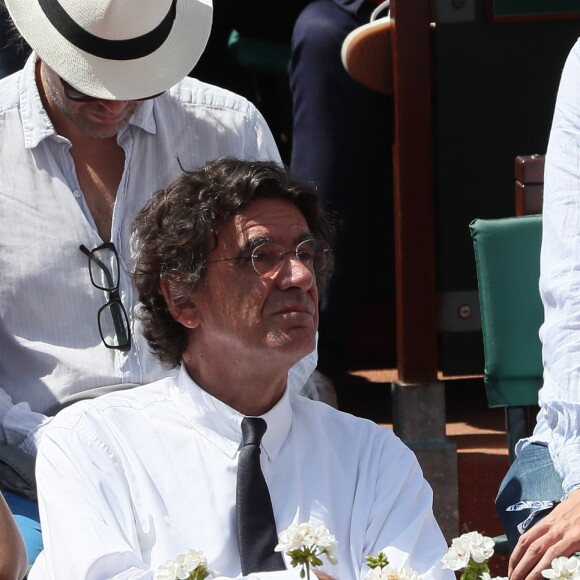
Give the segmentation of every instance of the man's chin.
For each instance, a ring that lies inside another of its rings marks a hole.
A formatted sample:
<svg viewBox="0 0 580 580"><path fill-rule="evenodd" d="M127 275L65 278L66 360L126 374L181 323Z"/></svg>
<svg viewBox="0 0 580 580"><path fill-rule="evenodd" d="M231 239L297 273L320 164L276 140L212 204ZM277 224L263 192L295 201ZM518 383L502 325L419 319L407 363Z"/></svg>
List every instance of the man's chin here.
<svg viewBox="0 0 580 580"><path fill-rule="evenodd" d="M310 327L294 327L272 338L271 345L272 348L295 358L295 363L313 351L316 347L316 332Z"/></svg>
<svg viewBox="0 0 580 580"><path fill-rule="evenodd" d="M108 125L92 123L85 123L79 126L85 133L91 137L98 139L108 139L116 136L126 123L127 122L122 123Z"/></svg>

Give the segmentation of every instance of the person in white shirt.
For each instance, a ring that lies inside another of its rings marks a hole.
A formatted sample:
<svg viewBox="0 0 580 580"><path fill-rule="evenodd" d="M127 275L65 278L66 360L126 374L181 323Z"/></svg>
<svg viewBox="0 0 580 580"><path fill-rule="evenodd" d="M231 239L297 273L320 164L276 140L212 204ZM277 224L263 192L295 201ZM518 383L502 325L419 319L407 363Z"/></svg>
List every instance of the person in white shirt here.
<svg viewBox="0 0 580 580"><path fill-rule="evenodd" d="M545 161L540 282L540 291L546 317L540 331L543 346L544 382L539 394L540 408L532 437L519 442L516 448L517 456L500 487L496 505L513 548L508 571L511 580L541 579L541 571L550 567L551 560L560 556L569 557L580 549L580 306L580 39L568 54L560 82Z"/></svg>
<svg viewBox="0 0 580 580"><path fill-rule="evenodd" d="M242 422L246 416L263 418L268 426L261 444L261 467L269 489L278 534L293 523L322 523L338 539L336 566L325 562L317 574L346 580L362 578L368 570L364 557L384 551L393 567L408 566L425 577L452 580L453 573L440 567L447 545L432 513L432 493L412 452L388 429L295 394L287 385L288 369L314 348L318 322L318 294L332 270L331 231L313 188L295 181L286 168L274 162L254 162L223 158L183 175L153 197L136 219L134 233L135 281L141 303L139 314L149 346L164 365L178 368L178 374L154 383L80 402L60 412L44 430L36 463L44 549L30 572L30 579L154 578L157 567L190 549L201 551L221 577L299 578L299 569L292 569L287 555L279 571L242 570L236 528L236 486Z"/></svg>
<svg viewBox="0 0 580 580"><path fill-rule="evenodd" d="M130 223L153 191L166 186L183 168L194 169L219 156L230 155L247 159L280 159L274 140L262 116L253 105L238 95L187 77L203 51L210 32L212 13L210 0L6 0L8 11L19 32L34 50L23 70L0 81L0 418L0 481L12 508L34 527L34 505L7 490L30 487L29 482L14 481L30 462L14 474L10 470L15 450L35 456L38 436L48 416L74 399L97 395L108 388L148 383L169 374L150 353L133 313L137 300L131 277ZM115 276L107 280L91 278L87 253L105 244L112 244L117 255ZM312 351L291 370L291 387L302 390L316 364L316 352ZM37 552L38 529L24 532L31 562Z"/></svg>

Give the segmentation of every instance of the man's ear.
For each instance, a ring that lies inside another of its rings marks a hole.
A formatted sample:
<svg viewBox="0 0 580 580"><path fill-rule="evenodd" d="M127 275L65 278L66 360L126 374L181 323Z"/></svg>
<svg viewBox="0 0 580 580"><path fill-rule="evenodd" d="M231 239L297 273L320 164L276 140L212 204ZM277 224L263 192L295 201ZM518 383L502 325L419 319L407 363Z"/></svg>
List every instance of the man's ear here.
<svg viewBox="0 0 580 580"><path fill-rule="evenodd" d="M197 308L191 297L184 301L180 300L178 305L174 298L174 289L170 281L164 278L160 283L161 290L170 313L176 321L180 323L187 328L196 328L200 322L198 309Z"/></svg>

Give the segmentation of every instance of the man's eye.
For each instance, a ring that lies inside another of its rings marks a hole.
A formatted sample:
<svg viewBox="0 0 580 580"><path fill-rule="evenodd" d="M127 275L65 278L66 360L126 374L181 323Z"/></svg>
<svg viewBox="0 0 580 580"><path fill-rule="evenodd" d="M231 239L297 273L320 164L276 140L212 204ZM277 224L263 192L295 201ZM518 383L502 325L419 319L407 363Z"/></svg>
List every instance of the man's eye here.
<svg viewBox="0 0 580 580"><path fill-rule="evenodd" d="M270 253L266 251L260 250L253 252L251 258L253 262L258 263L264 262L268 262L269 260Z"/></svg>
<svg viewBox="0 0 580 580"><path fill-rule="evenodd" d="M310 251L304 250L300 251L298 251L297 254L298 259L302 262L307 262L309 263L313 261L314 257L314 253Z"/></svg>

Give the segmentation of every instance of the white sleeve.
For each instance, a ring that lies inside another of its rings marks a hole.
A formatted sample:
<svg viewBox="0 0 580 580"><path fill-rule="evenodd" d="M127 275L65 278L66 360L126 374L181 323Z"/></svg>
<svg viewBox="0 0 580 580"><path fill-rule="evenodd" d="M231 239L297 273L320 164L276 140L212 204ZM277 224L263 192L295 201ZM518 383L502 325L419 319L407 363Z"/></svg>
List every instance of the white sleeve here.
<svg viewBox="0 0 580 580"><path fill-rule="evenodd" d="M36 471L44 549L31 571L29 579L61 580L65 578L92 580L107 578L118 580L130 580L153 579L155 574L144 562L141 556L128 483L114 457L105 444L96 438L86 437L71 429L56 427L52 424L43 434L36 464Z"/></svg>
<svg viewBox="0 0 580 580"><path fill-rule="evenodd" d="M447 544L433 513L432 503L433 497L432 490L423 475L415 454L396 437L385 437L383 444L383 452L376 451L374 455L375 468L371 466L372 472L365 475L373 487L369 492L372 502L367 510L358 509L353 511L357 517L367 517L364 528L357 524L354 529L366 529L363 554L375 556L382 551L387 555L391 567L398 569L407 566L419 574L423 580L455 580L454 572L442 568L441 560L447 551ZM358 577L363 578L369 569L363 560Z"/></svg>
<svg viewBox="0 0 580 580"><path fill-rule="evenodd" d="M545 320L539 333L543 344L544 384L539 394L540 408L537 431L551 429L550 452L556 469L564 479L564 490L580 482L580 215L580 40L571 51L565 64L558 92L546 158L544 182L543 231L541 259L540 290L545 312Z"/></svg>
<svg viewBox="0 0 580 580"><path fill-rule="evenodd" d="M14 405L11 398L4 390L0 389L0 443L19 447L24 451L32 455L36 454L38 441L42 427L48 423L51 419L44 415L36 412L31 411L29 403L23 402Z"/></svg>
<svg viewBox="0 0 580 580"><path fill-rule="evenodd" d="M251 104L251 110L253 110L253 115L249 115L249 120L246 129L244 148L244 158L249 159L271 160L281 163L281 157L274 138L268 125L261 113Z"/></svg>

